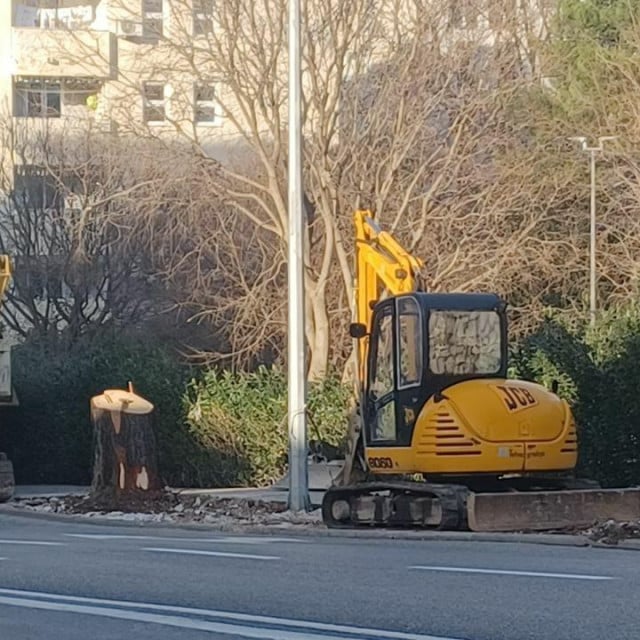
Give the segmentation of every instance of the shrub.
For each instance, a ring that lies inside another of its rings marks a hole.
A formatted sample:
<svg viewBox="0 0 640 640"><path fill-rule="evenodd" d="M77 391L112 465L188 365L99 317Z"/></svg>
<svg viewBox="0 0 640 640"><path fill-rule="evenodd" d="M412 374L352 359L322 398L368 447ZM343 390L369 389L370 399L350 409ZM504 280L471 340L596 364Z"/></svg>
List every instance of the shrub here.
<svg viewBox="0 0 640 640"><path fill-rule="evenodd" d="M166 482L175 487L192 487L266 484L278 478L285 468L287 456L287 379L281 370L261 368L251 374L234 374L212 370L203 372L187 367L170 348L136 335L116 335L105 333L91 340L81 340L69 345L62 338L27 342L13 349L14 382L20 402L19 408L3 409L0 450L5 450L13 461L18 482L88 484L91 480L93 457L89 402L91 397L113 387L123 388L132 380L136 392L150 400L156 406L156 430L158 438L160 470ZM309 438L339 446L345 432L348 391L335 376L309 388Z"/></svg>
<svg viewBox="0 0 640 640"><path fill-rule="evenodd" d="M227 484L244 485L266 485L279 478L285 469L287 454L287 378L285 373L276 368L259 367L255 372L234 374L228 371L208 370L201 378L191 382L184 399L185 410L191 433L204 448L223 454L224 462L221 471ZM337 447L341 444L346 431L349 390L340 383L337 377L330 377L319 383L310 385L308 395L308 437Z"/></svg>
<svg viewBox="0 0 640 640"><path fill-rule="evenodd" d="M606 486L626 486L640 482L640 374L637 364L640 359L640 308L636 306L612 309L603 314L595 328L580 327L570 328L550 318L514 352L513 362L515 371L518 375L547 383L554 377L560 382L559 391L572 405L578 425L580 446L579 471L583 476L597 479Z"/></svg>

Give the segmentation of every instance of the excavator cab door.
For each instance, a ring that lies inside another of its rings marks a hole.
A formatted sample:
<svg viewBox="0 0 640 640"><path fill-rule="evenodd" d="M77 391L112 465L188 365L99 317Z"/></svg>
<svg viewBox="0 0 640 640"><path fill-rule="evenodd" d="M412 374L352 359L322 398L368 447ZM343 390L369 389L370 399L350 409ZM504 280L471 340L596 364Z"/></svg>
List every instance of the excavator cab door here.
<svg viewBox="0 0 640 640"><path fill-rule="evenodd" d="M376 310L373 321L373 328L370 340L370 356L368 369L368 380L365 393L365 435L367 443L371 446L388 446L395 443L397 430L396 425L396 388L394 362L395 351L394 346L395 328L394 330L395 309L394 300L388 300L380 304Z"/></svg>
<svg viewBox="0 0 640 640"><path fill-rule="evenodd" d="M421 409L430 397L435 397L456 383L475 378L507 377L507 344L505 310L496 296L479 294L419 294L402 294L385 299L376 305L372 318L366 381L363 403L364 409L364 434L366 447L410 447L416 419Z"/></svg>
<svg viewBox="0 0 640 640"><path fill-rule="evenodd" d="M423 320L420 306L413 296L407 295L388 299L377 305L372 324L367 382L365 396L365 436L368 447L410 446L414 423L420 407L424 400L420 391L423 372Z"/></svg>

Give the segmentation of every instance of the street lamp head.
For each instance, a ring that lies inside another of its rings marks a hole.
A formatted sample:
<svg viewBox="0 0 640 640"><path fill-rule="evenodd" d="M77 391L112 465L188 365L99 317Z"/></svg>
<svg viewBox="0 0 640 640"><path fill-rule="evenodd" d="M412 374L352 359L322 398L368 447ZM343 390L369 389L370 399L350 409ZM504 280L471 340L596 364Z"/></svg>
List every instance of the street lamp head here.
<svg viewBox="0 0 640 640"><path fill-rule="evenodd" d="M587 145L587 138L584 136L573 136L573 137L566 138L570 141L581 143L583 149L586 149Z"/></svg>
<svg viewBox="0 0 640 640"><path fill-rule="evenodd" d="M569 137L568 140L577 142L581 143L582 149L585 151L596 152L603 151L603 142L615 140L620 136L601 136L597 138L598 142L598 146L588 146L587 136L575 136L573 137Z"/></svg>

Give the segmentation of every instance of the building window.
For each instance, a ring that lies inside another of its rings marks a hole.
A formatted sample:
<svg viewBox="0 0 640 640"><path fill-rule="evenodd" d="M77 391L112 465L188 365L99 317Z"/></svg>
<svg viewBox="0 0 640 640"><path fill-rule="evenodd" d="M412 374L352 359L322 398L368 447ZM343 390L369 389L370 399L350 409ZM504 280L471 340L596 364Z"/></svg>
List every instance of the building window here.
<svg viewBox="0 0 640 640"><path fill-rule="evenodd" d="M14 27L39 27L45 29L82 29L92 24L96 17L96 9L90 2L64 2L64 0L22 0L15 6L14 21Z"/></svg>
<svg viewBox="0 0 640 640"><path fill-rule="evenodd" d="M143 0L142 6L143 12L142 21L143 37L155 39L161 37L163 33L163 0Z"/></svg>
<svg viewBox="0 0 640 640"><path fill-rule="evenodd" d="M63 299L64 277L64 264L56 255L23 255L15 257L16 265L16 287L21 297L38 301L46 300Z"/></svg>
<svg viewBox="0 0 640 640"><path fill-rule="evenodd" d="M17 80L14 83L14 95L15 99L14 112L15 117L27 117L50 118L61 117L61 85L59 81L34 78Z"/></svg>
<svg viewBox="0 0 640 640"><path fill-rule="evenodd" d="M196 84L194 89L195 93L195 122L198 124L218 124L220 119L220 115L216 98L215 86L211 84Z"/></svg>
<svg viewBox="0 0 640 640"><path fill-rule="evenodd" d="M143 117L145 122L163 122L166 118L165 106L164 85L159 83L152 83L148 82L143 84Z"/></svg>
<svg viewBox="0 0 640 640"><path fill-rule="evenodd" d="M192 12L193 24L193 35L196 36L205 35L213 31L213 22L214 0L193 0Z"/></svg>
<svg viewBox="0 0 640 640"><path fill-rule="evenodd" d="M12 196L16 206L32 210L41 211L60 208L60 197L54 181L45 167L27 164L15 168Z"/></svg>

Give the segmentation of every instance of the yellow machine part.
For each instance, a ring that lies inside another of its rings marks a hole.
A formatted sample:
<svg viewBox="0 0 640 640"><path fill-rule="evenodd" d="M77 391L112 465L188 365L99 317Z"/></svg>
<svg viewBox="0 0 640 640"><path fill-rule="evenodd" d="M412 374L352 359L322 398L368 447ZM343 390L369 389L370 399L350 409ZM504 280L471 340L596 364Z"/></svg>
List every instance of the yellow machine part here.
<svg viewBox="0 0 640 640"><path fill-rule="evenodd" d="M497 379L476 379L462 382L446 389L439 403L430 398L416 418L411 447L367 447L366 456L371 470L375 475L420 473L441 474L465 474L570 471L576 467L578 446L575 422L568 404L542 386L531 382Z"/></svg>
<svg viewBox="0 0 640 640"><path fill-rule="evenodd" d="M0 305L4 299L5 294L11 279L12 272L10 259L8 255L0 255Z"/></svg>

